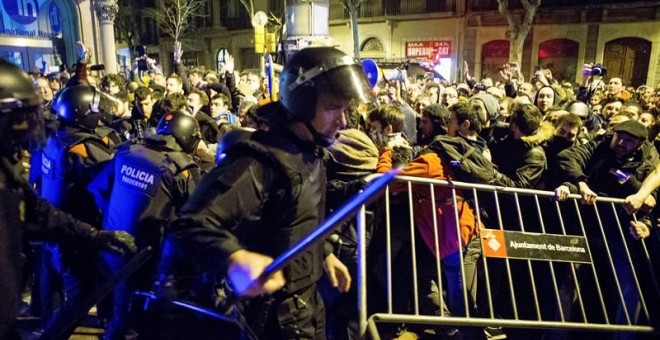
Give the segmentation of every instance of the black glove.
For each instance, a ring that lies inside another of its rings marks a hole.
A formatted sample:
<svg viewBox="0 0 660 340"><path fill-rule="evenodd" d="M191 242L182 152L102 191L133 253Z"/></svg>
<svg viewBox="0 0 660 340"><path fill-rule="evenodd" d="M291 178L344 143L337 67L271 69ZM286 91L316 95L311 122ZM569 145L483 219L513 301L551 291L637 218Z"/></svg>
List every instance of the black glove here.
<svg viewBox="0 0 660 340"><path fill-rule="evenodd" d="M117 231L95 230L92 234L91 241L93 245L102 249L105 250L120 254L135 253L137 250L134 237L125 231Z"/></svg>

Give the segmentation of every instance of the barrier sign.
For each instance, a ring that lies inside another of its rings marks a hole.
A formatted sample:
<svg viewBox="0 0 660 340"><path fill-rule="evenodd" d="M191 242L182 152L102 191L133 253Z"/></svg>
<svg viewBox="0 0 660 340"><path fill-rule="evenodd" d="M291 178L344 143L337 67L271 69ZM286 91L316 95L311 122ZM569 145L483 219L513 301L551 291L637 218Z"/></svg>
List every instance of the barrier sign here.
<svg viewBox="0 0 660 340"><path fill-rule="evenodd" d="M483 254L488 257L510 258L573 262L587 263L591 263L591 258L587 246L585 237L575 236L531 233L511 231L483 229L481 232Z"/></svg>

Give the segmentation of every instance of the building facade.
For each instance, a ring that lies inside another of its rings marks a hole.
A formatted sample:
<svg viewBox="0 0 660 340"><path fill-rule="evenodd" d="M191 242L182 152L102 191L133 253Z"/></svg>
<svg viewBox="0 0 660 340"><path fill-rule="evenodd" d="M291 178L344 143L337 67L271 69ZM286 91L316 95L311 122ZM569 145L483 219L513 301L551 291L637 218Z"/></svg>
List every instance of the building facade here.
<svg viewBox="0 0 660 340"><path fill-rule="evenodd" d="M521 69L525 75L531 74L536 67L549 68L559 80L576 82L581 80L581 71L583 63L602 63L607 67L609 75L622 77L627 84L635 86L643 84L656 85L660 80L660 1L590 0L579 1L557 0L543 0L524 45ZM442 75L453 80L459 79L459 65L467 61L472 73L479 77L496 77L502 64L509 61L509 43L506 39L508 24L505 17L498 12L497 0L365 0L358 11L360 57L391 63L418 60L435 62ZM247 12L238 0L222 1L222 5L211 1L206 14L211 18L204 27L195 30L187 51L189 63L212 68L217 66L227 51L235 56L238 69L259 69L259 55L254 52L254 35ZM353 53L353 43L349 12L344 7L341 0L329 0L329 34L338 47L348 53ZM282 17L285 6L285 0L255 0L254 11L260 10ZM168 70L171 50L167 43L153 46ZM515 13L523 11L519 1L509 1Z"/></svg>
<svg viewBox="0 0 660 340"><path fill-rule="evenodd" d="M50 73L58 70L58 66L63 63L69 65L76 62L75 43L80 40L90 50L93 64L105 64L106 70L116 71L113 19L118 8L113 0L2 0L2 11L0 15L0 57L10 61L30 72Z"/></svg>
<svg viewBox="0 0 660 340"><path fill-rule="evenodd" d="M528 76L537 66L551 69L558 79L574 82L581 79L581 65L585 63L602 63L607 66L609 75L621 76L628 85L646 84L655 86L660 80L660 1L592 0L543 0L524 45L521 69ZM509 60L509 43L505 38L508 25L504 16L499 13L497 0L365 0L359 9L358 42L361 57L391 63L416 60L433 62L445 77L454 80L459 79L459 66L466 60L474 76L496 77L502 64ZM11 60L31 71L57 66L60 61L69 64L75 62L75 41L80 40L92 50L93 62L105 64L108 72L130 67L130 55L124 34L116 29L117 48L110 28L118 9L116 0L2 0L2 15L0 22L0 57ZM248 11L239 0L207 1L200 17L195 18L192 32L183 38L185 63L214 69L219 67L228 53L234 55L238 69L260 69L260 54L255 52L255 36ZM139 31L140 43L148 46L149 56L157 60L166 72L171 71L173 41L158 30L153 20L141 17L135 29ZM352 54L354 47L349 13L339 0L329 0L329 35L340 49ZM253 11L263 11L283 21L286 4L320 2L312 0L252 0ZM164 0L120 0L119 6L131 1L141 7L163 7ZM520 13L522 7L519 1L511 0L514 12ZM270 19L268 29L276 30L277 22Z"/></svg>

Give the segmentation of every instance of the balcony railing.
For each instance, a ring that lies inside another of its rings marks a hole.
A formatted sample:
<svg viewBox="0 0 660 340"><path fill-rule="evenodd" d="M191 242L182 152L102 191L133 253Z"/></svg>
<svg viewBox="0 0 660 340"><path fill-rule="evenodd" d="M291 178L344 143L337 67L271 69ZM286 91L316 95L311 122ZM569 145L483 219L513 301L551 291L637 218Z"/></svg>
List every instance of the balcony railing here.
<svg viewBox="0 0 660 340"><path fill-rule="evenodd" d="M384 16L399 15L424 14L431 13L450 12L455 10L455 0L368 0L361 5L359 11L359 18L364 18ZM339 1L330 1L329 19L333 20L350 19L349 13Z"/></svg>
<svg viewBox="0 0 660 340"><path fill-rule="evenodd" d="M633 2L632 0L628 1L622 0L582 0L578 1L572 0L543 0L541 3L541 8L551 8L575 6L588 6L610 4L625 4L629 2ZM468 0L467 5L468 11L498 11L498 0ZM515 0L509 2L511 9L523 9L520 1ZM646 1L650 3L651 1Z"/></svg>

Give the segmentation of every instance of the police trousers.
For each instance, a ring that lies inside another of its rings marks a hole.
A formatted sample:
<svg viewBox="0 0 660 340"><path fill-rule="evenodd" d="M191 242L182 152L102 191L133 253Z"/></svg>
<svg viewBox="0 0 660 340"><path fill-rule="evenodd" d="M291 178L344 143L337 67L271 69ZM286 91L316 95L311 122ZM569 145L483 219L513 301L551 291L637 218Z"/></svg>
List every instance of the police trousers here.
<svg viewBox="0 0 660 340"><path fill-rule="evenodd" d="M247 321L254 332L258 335L259 339L325 339L325 308L321 296L315 284L293 294L287 294L283 296L265 297L247 302L243 307Z"/></svg>

